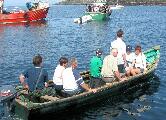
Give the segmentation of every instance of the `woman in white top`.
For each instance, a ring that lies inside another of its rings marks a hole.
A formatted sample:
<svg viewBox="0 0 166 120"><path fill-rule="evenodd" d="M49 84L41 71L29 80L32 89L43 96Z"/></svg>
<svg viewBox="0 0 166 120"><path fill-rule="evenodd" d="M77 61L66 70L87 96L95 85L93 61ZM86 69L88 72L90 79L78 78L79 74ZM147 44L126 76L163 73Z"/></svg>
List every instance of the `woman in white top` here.
<svg viewBox="0 0 166 120"><path fill-rule="evenodd" d="M135 49L135 55L133 61L132 65L133 63L133 70L132 68L131 73L133 76L137 74L142 73L146 70L146 58L144 54L143 54L141 50L141 46L136 46Z"/></svg>
<svg viewBox="0 0 166 120"><path fill-rule="evenodd" d="M59 59L59 63L56 68L54 72L53 81L55 85L55 89L59 91L63 89L63 83L62 74L66 67L67 67L68 59L64 57L62 57Z"/></svg>

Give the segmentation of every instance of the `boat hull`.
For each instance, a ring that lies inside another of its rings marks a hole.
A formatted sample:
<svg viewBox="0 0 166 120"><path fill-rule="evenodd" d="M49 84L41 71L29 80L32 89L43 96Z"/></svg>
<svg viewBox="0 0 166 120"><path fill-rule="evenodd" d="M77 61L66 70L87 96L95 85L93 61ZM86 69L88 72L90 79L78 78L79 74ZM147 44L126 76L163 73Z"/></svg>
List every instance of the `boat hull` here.
<svg viewBox="0 0 166 120"><path fill-rule="evenodd" d="M24 12L25 11L17 12L2 14L0 14L0 24L4 24L15 23L32 22L36 21L41 20L47 17L47 15L49 8L45 8L43 9L35 10Z"/></svg>
<svg viewBox="0 0 166 120"><path fill-rule="evenodd" d="M92 20L99 21L103 21L107 19L108 19L111 14L107 13L95 12L87 12L84 14L89 15L92 17Z"/></svg>
<svg viewBox="0 0 166 120"><path fill-rule="evenodd" d="M105 85L99 88L98 88L96 93L90 92L85 92L78 95L75 95L71 97L63 98L53 99L46 102L40 103L31 103L31 105L27 107L27 103L19 99L15 99L17 109L22 111L24 114L22 113L23 116L28 118L30 117L39 116L50 113L56 113L63 112L66 110L70 110L75 108L79 108L86 105L98 102L107 97L112 98L118 94L116 93L123 93L123 91L128 89L132 86L137 85L142 82L147 80L147 78L149 78L153 76L159 60L160 48L161 47L157 46L147 51L146 52L147 61L150 62L149 67L148 65L147 70L145 73L139 74L133 77L129 77L126 81L119 82L115 82L108 84Z"/></svg>

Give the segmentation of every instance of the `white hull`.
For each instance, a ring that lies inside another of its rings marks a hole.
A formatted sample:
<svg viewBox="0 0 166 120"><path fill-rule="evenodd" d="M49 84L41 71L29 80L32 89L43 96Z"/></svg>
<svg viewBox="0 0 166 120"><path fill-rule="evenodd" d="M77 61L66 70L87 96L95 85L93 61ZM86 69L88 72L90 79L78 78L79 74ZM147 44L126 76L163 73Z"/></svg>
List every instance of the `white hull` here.
<svg viewBox="0 0 166 120"><path fill-rule="evenodd" d="M111 10L117 9L121 9L125 7L121 5L117 5L115 6L110 6Z"/></svg>

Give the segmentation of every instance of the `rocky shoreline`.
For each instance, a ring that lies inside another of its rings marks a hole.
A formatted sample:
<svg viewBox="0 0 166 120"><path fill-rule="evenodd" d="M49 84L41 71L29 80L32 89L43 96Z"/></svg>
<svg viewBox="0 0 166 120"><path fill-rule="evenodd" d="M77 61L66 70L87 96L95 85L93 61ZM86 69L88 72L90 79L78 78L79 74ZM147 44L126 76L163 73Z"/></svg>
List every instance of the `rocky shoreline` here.
<svg viewBox="0 0 166 120"><path fill-rule="evenodd" d="M129 6L144 5L155 5L166 6L166 2L153 1L149 2L132 2L122 1L118 4L123 5ZM83 0L84 1L78 0L72 0L74 1L70 0L72 1L65 0L67 1L63 1L56 4L67 5L85 5L91 3L89 1ZM110 5L112 5L117 4L115 2L111 2Z"/></svg>

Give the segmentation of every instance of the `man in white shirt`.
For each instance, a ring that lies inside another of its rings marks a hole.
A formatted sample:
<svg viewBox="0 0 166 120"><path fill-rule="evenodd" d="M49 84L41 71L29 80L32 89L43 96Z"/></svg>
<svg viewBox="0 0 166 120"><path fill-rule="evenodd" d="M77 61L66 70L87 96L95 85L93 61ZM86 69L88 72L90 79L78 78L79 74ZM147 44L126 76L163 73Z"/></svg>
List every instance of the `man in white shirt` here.
<svg viewBox="0 0 166 120"><path fill-rule="evenodd" d="M122 30L120 29L121 30L117 31L117 39L112 42L111 43L111 49L114 48L116 48L118 51L118 57L117 55L118 63L118 69L120 73L125 73L125 66L124 68L126 61L126 45L123 40L122 37L123 39L123 34L124 34Z"/></svg>
<svg viewBox="0 0 166 120"><path fill-rule="evenodd" d="M56 68L54 72L53 81L55 85L55 89L58 91L61 91L63 88L63 83L62 74L66 67L67 67L68 59L64 57L62 57L59 59L59 63Z"/></svg>
<svg viewBox="0 0 166 120"><path fill-rule="evenodd" d="M71 61L71 67L67 68L64 70L62 75L63 79L63 88L65 92L66 93L70 96L80 93L84 91L89 91L96 92L96 89L91 89L88 85L84 83L83 79L80 75L80 74L77 69L76 70L78 64L76 58L72 58Z"/></svg>

